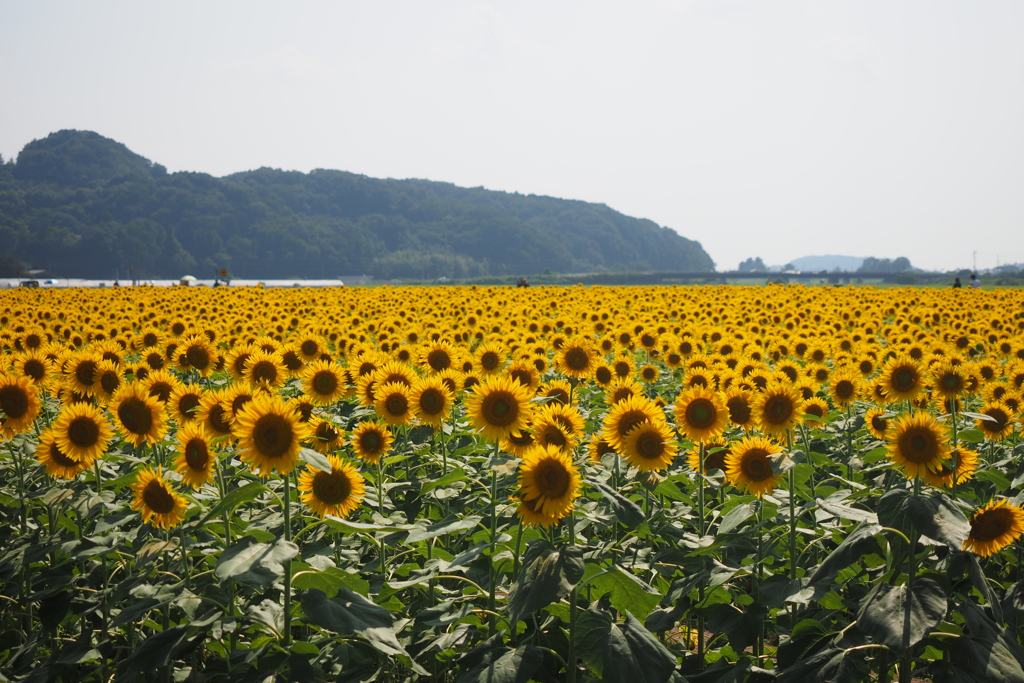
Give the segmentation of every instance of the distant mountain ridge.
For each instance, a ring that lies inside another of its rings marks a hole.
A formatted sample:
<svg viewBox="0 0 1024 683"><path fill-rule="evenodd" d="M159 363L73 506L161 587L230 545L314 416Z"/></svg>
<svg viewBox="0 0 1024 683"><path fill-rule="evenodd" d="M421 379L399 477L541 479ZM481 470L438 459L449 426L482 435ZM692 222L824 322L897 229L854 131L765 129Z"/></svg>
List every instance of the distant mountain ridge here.
<svg viewBox="0 0 1024 683"><path fill-rule="evenodd" d="M863 264L865 257L858 257L835 255L826 255L822 256L807 256L789 261L798 271L817 272L824 270L831 272L836 270L840 271L853 272L857 271Z"/></svg>
<svg viewBox="0 0 1024 683"><path fill-rule="evenodd" d="M649 220L626 216L602 204L472 188L425 180L382 180L342 171L316 169L308 174L263 168L218 178L202 173L173 173L130 150L125 145L88 131L63 130L27 144L14 163L0 164L0 250L60 276L128 278L129 267L137 278L176 277L188 273L206 277L223 267L239 278L322 277L366 273L382 278L450 278L538 273L666 270L711 271L715 264L699 244Z"/></svg>

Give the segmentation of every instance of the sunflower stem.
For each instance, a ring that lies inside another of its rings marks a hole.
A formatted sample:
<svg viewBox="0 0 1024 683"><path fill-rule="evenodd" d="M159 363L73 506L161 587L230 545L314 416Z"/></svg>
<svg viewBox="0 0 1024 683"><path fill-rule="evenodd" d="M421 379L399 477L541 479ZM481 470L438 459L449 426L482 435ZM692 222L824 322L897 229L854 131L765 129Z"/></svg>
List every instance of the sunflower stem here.
<svg viewBox="0 0 1024 683"><path fill-rule="evenodd" d="M575 635L577 616L577 588L575 585L570 592L570 616L568 646L568 651L566 662L567 679L568 683L575 683L577 675L575 640ZM574 513L571 509L568 518L569 542L569 546L575 546L575 532Z"/></svg>
<svg viewBox="0 0 1024 683"><path fill-rule="evenodd" d="M756 567L755 590L755 604L761 604L761 584L763 580L763 530L761 527L763 520L763 500L758 498L757 520L757 546ZM759 666L764 653L764 620L760 619L758 625L758 634L756 643L755 654Z"/></svg>
<svg viewBox="0 0 1024 683"><path fill-rule="evenodd" d="M284 560L284 623L283 634L285 648L289 647L291 643L291 564L290 560ZM284 535L286 543L291 541L291 518L290 514L291 472L284 474L284 495L283 499L284 525Z"/></svg>
<svg viewBox="0 0 1024 683"><path fill-rule="evenodd" d="M521 522L517 527L517 531L515 549L513 560L513 578L518 576L519 572L521 544L523 533L523 525Z"/></svg>
<svg viewBox="0 0 1024 683"><path fill-rule="evenodd" d="M497 527L496 502L497 490L497 474L492 465L491 472L490 495L490 582L488 603L489 617L489 629L492 636L496 633L496 627L495 610L497 577L494 559L496 549ZM495 458L500 454L500 445L496 443Z"/></svg>
<svg viewBox="0 0 1024 683"><path fill-rule="evenodd" d="M957 494L958 464L959 459L958 448L957 402L955 395L951 400L951 417L952 431L953 453L953 470L951 490L952 497L955 501Z"/></svg>
<svg viewBox="0 0 1024 683"><path fill-rule="evenodd" d="M699 462L697 482L698 492L698 523L699 535L702 539L706 531L705 491L705 478L704 480L706 449L705 443L702 441L699 446ZM704 616L698 612L697 621L697 642L698 670L703 670L705 657ZM703 578L698 585L699 597L699 604L703 603L706 587ZM702 556L701 560L702 568L705 563ZM687 638L687 645L691 642Z"/></svg>
<svg viewBox="0 0 1024 683"><path fill-rule="evenodd" d="M853 444L853 434L851 426L852 418L852 403L847 405L847 418L845 427L847 446L847 478L849 481L853 481L852 474Z"/></svg>

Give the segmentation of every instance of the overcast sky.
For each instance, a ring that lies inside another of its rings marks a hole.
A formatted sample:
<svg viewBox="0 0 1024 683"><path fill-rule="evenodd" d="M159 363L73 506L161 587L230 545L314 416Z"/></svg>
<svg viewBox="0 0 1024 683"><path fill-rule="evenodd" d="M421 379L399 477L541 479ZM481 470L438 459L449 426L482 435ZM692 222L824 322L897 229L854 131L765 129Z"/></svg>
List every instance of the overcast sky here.
<svg viewBox="0 0 1024 683"><path fill-rule="evenodd" d="M265 166L296 170L341 169L376 177L420 178L604 203L624 213L653 220L701 242L721 270L754 255L773 265L811 254L905 257L924 268L970 267L975 250L979 269L1024 259L1024 2L712 1L460 2L67 2L0 0L0 153L8 160L30 141L64 128L93 130L170 169L225 174Z"/></svg>

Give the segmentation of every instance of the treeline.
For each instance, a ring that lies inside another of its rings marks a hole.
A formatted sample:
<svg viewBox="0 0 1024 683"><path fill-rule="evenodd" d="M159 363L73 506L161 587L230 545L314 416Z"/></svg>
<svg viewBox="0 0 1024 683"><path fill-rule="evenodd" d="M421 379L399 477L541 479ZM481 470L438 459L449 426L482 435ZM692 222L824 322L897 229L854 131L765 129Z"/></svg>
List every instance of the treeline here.
<svg viewBox="0 0 1024 683"><path fill-rule="evenodd" d="M653 222L626 216L604 205L539 196L498 192L422 180L381 180L342 171L316 170L308 174L263 168L220 178L201 173L173 173L132 152L124 145L91 132L65 130L28 144L15 161L0 165L0 251L58 276L108 278L116 274L141 278L178 277L186 273L208 278L222 268L239 278L324 278L365 273L380 278L461 278L515 274L666 270L712 271L714 264L699 244Z"/></svg>

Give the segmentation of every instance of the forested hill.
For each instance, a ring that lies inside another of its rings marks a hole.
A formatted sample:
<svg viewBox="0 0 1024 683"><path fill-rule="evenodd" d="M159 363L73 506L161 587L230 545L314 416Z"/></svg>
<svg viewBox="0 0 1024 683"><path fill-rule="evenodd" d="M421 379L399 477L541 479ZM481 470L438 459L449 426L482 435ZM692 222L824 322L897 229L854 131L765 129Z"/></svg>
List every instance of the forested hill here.
<svg viewBox="0 0 1024 683"><path fill-rule="evenodd" d="M492 275L638 270L712 270L714 264L699 244L653 222L626 216L600 204L469 188L422 180L381 180L342 171L316 170L306 174L265 168L218 178L202 173L174 173L93 132L64 130L26 145L15 161L0 165L0 250L55 275L106 278L118 272L123 279L132 267L137 277L211 276L222 267L241 278L331 277L365 273L381 278L453 278Z"/></svg>

